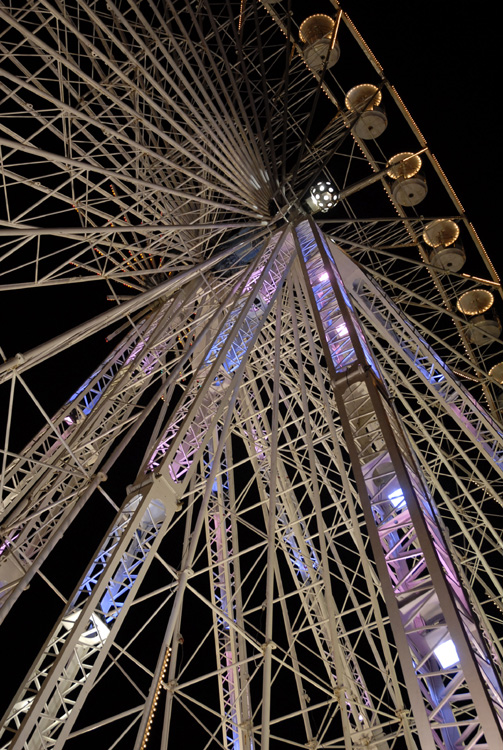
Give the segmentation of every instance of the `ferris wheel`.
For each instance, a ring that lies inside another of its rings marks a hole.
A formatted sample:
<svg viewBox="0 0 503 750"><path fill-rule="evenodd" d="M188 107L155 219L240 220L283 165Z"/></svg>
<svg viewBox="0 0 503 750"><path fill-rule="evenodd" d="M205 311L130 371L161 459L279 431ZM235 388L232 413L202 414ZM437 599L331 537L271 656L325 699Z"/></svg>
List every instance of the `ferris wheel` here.
<svg viewBox="0 0 503 750"><path fill-rule="evenodd" d="M0 289L10 314L1 340L0 389L5 421L0 474L0 618L13 686L2 724L0 748L171 748L183 741L195 747L230 750L270 749L475 750L503 747L501 503L503 480L501 293L499 278L449 182L398 94L351 20L335 0L309 10L290 0L140 0L31 0L26 6L0 5L0 165L4 203L0 215Z"/></svg>

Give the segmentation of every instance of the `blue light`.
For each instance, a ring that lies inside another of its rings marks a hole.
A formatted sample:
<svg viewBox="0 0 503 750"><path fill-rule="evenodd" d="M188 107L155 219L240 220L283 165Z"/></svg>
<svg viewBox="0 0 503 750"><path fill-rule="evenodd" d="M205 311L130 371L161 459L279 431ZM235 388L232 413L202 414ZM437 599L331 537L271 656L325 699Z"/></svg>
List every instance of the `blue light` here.
<svg viewBox="0 0 503 750"><path fill-rule="evenodd" d="M396 490L388 495L388 498L394 507L397 508L404 505L405 501L404 495L403 491L399 488L400 489Z"/></svg>
<svg viewBox="0 0 503 750"><path fill-rule="evenodd" d="M434 652L442 668L446 669L459 662L459 657L455 646L452 640L450 639L445 641L435 648Z"/></svg>

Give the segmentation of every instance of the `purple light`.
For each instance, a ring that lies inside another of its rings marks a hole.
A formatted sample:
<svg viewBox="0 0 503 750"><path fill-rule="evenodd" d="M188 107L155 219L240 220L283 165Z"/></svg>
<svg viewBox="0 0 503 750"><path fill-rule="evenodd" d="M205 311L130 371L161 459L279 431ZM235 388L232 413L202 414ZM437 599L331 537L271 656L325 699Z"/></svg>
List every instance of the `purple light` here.
<svg viewBox="0 0 503 750"><path fill-rule="evenodd" d="M328 272L325 272L320 275L319 280L321 282L328 280L329 277Z"/></svg>
<svg viewBox="0 0 503 750"><path fill-rule="evenodd" d="M348 336L348 331L347 327L345 323L343 323L336 327L336 331L337 333L340 337L344 337Z"/></svg>
<svg viewBox="0 0 503 750"><path fill-rule="evenodd" d="M13 541L18 538L19 534L17 534L11 538L6 538L2 544L0 546L0 556L8 547L12 546Z"/></svg>

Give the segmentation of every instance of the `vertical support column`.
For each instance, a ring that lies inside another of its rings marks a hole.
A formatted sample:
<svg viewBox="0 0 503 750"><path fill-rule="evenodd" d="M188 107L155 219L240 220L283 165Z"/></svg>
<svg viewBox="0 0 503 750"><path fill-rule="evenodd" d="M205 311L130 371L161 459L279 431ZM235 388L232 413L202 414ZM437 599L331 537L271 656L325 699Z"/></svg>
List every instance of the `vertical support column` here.
<svg viewBox="0 0 503 750"><path fill-rule="evenodd" d="M240 403L243 432L253 461L263 505L266 533L274 509L275 535L274 552L270 540L268 544L267 573L274 565L277 587L282 592L282 583L278 568L278 561L284 554L296 583L300 604L310 625L322 659L320 671L326 670L327 682L331 684L335 711L340 717L345 747L352 748L354 742L366 740L370 747L388 748L387 738L372 725L374 695L368 689L356 663L348 655L351 650L349 638L345 633L332 592L333 581L330 576L331 558L336 555L334 549L328 549L324 542L327 529L322 518L322 504L318 488L322 481L316 458L310 449L309 467L306 472L309 477L309 494L313 496L313 514L317 518L316 529L306 523L306 508L301 508L297 494L291 485L281 454L277 436L285 433L284 415L278 407L277 419L269 421L268 408L272 404L272 415L277 407L276 402L286 402L280 377L278 383L276 370L274 379L261 396L254 382L245 387L246 394ZM300 671L296 676L300 702L303 706L307 740L315 744L304 699L303 684ZM307 417L309 413L305 379L300 371L299 407ZM270 692L266 660L268 655L266 644L271 640L266 637L264 647L263 694ZM276 365L281 363L281 349L274 351L271 343L267 355ZM266 725L267 715L263 709L261 742L265 745L268 738ZM305 445L315 440L315 433L306 425ZM302 361L299 337L295 334L295 348L298 361ZM279 603L273 601L271 588L271 599L265 602L265 607L280 607ZM321 550L316 550L312 537L313 533L321 546ZM409 742L407 747L413 748L416 744ZM285 614L284 619L286 627L288 618Z"/></svg>
<svg viewBox="0 0 503 750"><path fill-rule="evenodd" d="M1 734L4 739L16 733L9 748L36 750L64 741L73 722L67 721L70 711L75 716L92 686L98 670L109 650L115 634L124 618L162 538L163 534L176 510L176 498L165 493L163 499L158 499L155 485L151 485L150 491L127 499L78 587L9 708L3 722Z"/></svg>
<svg viewBox="0 0 503 750"><path fill-rule="evenodd" d="M213 485L224 444L224 439L230 428L231 418L249 353L253 349L263 323L267 318L281 289L294 258L294 240L291 227L287 226L282 232L277 234L258 256L248 273L239 299L216 336L208 354L194 377L190 387L175 411L170 423L157 444L144 469L148 473L155 472L169 488L185 485L223 418L223 425L202 499L202 506L191 539L186 568L180 572L179 585L163 641L163 649L170 644L181 606L187 581L191 574L190 567L209 506ZM147 726L148 709L153 699L162 664L159 659L135 744L139 748ZM261 305L254 304L257 297ZM199 376L200 372L204 377L204 381Z"/></svg>
<svg viewBox="0 0 503 750"><path fill-rule="evenodd" d="M216 610L220 609L225 617L220 617L213 611L214 634L221 673L219 679L223 740L226 750L252 750L252 728L249 689L243 670L238 664L246 662L246 645L236 629L229 623L240 623L242 608L241 592L236 578L238 573L234 558L239 555L239 541L233 518L235 512L232 479L226 469L232 454L231 439L227 440L220 459L220 471L213 482L206 520L207 548L212 582L211 598ZM207 461L204 461L203 475L208 476L214 461L214 447L218 442L218 435L208 446Z"/></svg>
<svg viewBox="0 0 503 750"><path fill-rule="evenodd" d="M136 423L140 418L140 410L134 411L146 386L165 365L166 354L176 339L177 330L188 315L188 307L193 308L198 282L191 282L176 295L153 311L148 310L110 355L68 400L18 457L7 467L4 477L5 497L0 508L3 531L7 532L5 545L0 545L0 621L5 617L69 525L105 475L96 471L110 447L121 423L126 420ZM120 451L115 450L107 462L106 473Z"/></svg>
<svg viewBox="0 0 503 750"><path fill-rule="evenodd" d="M224 418L224 434L228 432L231 415L249 352L254 345L263 320L267 317L292 261L294 247L291 230L288 226L258 253L256 263L246 272L240 305L232 305L227 324L218 332L216 349L211 351L204 363L205 387L200 389L196 377L192 380L190 402L181 419L175 414L166 434L175 438L168 452L162 438L154 456L161 457L158 466L146 466L113 524L96 558L92 562L68 610L64 612L41 652L5 717L4 731L17 733L12 748L30 747L35 750L55 741L64 742L93 684L169 524L178 507L178 503L217 424ZM188 554L187 566L181 573L167 640L161 650L158 667L141 721L138 743L140 745L150 720L152 704L157 695L160 676L166 666L165 658L190 572L191 558ZM208 498L206 494L196 525L192 554L203 524ZM261 303L258 311L253 301L258 293Z"/></svg>
<svg viewBox="0 0 503 750"><path fill-rule="evenodd" d="M379 574L422 748L457 747L460 742L469 742L471 748L501 746L503 742L502 722L503 706L501 685L487 648L452 561L433 505L419 473L337 268L313 222L299 224L297 231L312 308L333 382L335 396ZM454 655L444 661L444 651L454 647Z"/></svg>

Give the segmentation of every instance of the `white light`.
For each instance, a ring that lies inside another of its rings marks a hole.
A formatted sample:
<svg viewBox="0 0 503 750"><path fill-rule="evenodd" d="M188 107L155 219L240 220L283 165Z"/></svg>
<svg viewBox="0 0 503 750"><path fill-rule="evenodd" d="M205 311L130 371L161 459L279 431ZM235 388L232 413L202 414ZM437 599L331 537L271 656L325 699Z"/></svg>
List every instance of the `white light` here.
<svg viewBox="0 0 503 750"><path fill-rule="evenodd" d="M334 187L332 186L330 182L320 181L311 188L311 198L316 205L318 210L325 212L334 206L336 201L336 195Z"/></svg>
<svg viewBox="0 0 503 750"><path fill-rule="evenodd" d="M321 282L328 280L329 277L328 272L325 272L320 275L319 280Z"/></svg>
<svg viewBox="0 0 503 750"><path fill-rule="evenodd" d="M388 494L388 499L391 501L392 505L396 508L404 504L404 496L403 492L400 488L396 490L389 495Z"/></svg>
<svg viewBox="0 0 503 750"><path fill-rule="evenodd" d="M345 323L343 323L336 327L336 331L339 336L342 337L348 336L348 331L347 327Z"/></svg>
<svg viewBox="0 0 503 750"><path fill-rule="evenodd" d="M453 641L449 639L438 646L433 650L437 658L440 663L441 667L445 669L459 662L459 658Z"/></svg>

